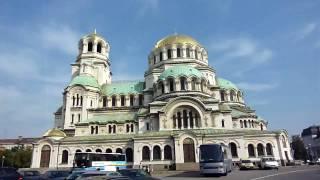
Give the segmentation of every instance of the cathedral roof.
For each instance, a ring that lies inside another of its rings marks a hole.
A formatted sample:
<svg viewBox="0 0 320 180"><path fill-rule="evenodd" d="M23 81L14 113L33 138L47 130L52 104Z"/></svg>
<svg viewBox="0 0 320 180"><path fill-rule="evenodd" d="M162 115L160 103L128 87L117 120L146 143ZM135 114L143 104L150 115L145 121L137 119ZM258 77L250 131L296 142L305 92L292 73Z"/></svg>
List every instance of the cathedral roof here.
<svg viewBox="0 0 320 180"><path fill-rule="evenodd" d="M165 45L176 44L189 44L199 46L201 46L199 42L196 41L196 40L189 36L184 35L180 35L174 34L175 35L170 35L160 40L156 43L155 48L161 48L167 46Z"/></svg>
<svg viewBox="0 0 320 180"><path fill-rule="evenodd" d="M108 84L104 85L103 84L102 91L105 95L111 96L112 95L129 94L141 94L144 88L144 82L140 81L120 81L118 82L112 82L112 84Z"/></svg>
<svg viewBox="0 0 320 180"><path fill-rule="evenodd" d="M49 129L48 132L47 130L43 136L44 137L66 137L66 134L62 131L56 128L52 128L54 129Z"/></svg>
<svg viewBox="0 0 320 180"><path fill-rule="evenodd" d="M137 113L135 112L113 112L115 113L103 114L99 115L95 115L92 117L82 122L83 123L88 123L92 122L99 123L112 123L110 122L124 123L130 121L135 121L137 118Z"/></svg>
<svg viewBox="0 0 320 180"><path fill-rule="evenodd" d="M201 72L195 68L194 68L190 66L182 65L178 65L167 69L164 71L163 71L159 77L159 79L163 80L167 78L168 77L174 77L185 76L189 77L194 76L200 78L203 76Z"/></svg>
<svg viewBox="0 0 320 180"><path fill-rule="evenodd" d="M218 85L223 89L226 89L231 90L229 89L239 90L239 89L235 84L228 80L222 78L218 78L217 81L218 81Z"/></svg>
<svg viewBox="0 0 320 180"><path fill-rule="evenodd" d="M74 77L71 81L69 85L69 86L78 85L88 86L98 88L100 87L97 81L94 77L87 75L81 75Z"/></svg>

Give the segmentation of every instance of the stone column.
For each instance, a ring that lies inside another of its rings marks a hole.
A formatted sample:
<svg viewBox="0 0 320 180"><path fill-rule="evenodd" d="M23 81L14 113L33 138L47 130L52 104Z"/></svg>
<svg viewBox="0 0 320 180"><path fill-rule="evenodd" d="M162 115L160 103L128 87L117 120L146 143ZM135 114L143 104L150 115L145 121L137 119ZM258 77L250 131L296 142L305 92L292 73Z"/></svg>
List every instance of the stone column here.
<svg viewBox="0 0 320 180"><path fill-rule="evenodd" d="M255 157L258 157L258 153L257 148L258 147L254 146L254 153Z"/></svg>
<svg viewBox="0 0 320 180"><path fill-rule="evenodd" d="M150 153L150 161L153 161L153 148L151 146Z"/></svg>
<svg viewBox="0 0 320 180"><path fill-rule="evenodd" d="M169 82L166 80L163 81L164 89L164 93L168 93L169 91Z"/></svg>
<svg viewBox="0 0 320 180"><path fill-rule="evenodd" d="M183 113L180 112L181 118L181 129L184 129L184 118Z"/></svg>
<svg viewBox="0 0 320 180"><path fill-rule="evenodd" d="M163 162L164 158L164 149L161 149L161 159Z"/></svg>
<svg viewBox="0 0 320 180"><path fill-rule="evenodd" d="M175 129L176 129L180 128L178 126L178 120L177 115L175 121L176 121L176 125Z"/></svg>
<svg viewBox="0 0 320 180"><path fill-rule="evenodd" d="M187 121L188 125L187 123L187 128L190 129L190 119L188 111L187 113Z"/></svg>
<svg viewBox="0 0 320 180"><path fill-rule="evenodd" d="M174 90L176 91L180 91L181 90L180 83L180 79L179 78L175 78L174 81L174 87L175 85Z"/></svg>

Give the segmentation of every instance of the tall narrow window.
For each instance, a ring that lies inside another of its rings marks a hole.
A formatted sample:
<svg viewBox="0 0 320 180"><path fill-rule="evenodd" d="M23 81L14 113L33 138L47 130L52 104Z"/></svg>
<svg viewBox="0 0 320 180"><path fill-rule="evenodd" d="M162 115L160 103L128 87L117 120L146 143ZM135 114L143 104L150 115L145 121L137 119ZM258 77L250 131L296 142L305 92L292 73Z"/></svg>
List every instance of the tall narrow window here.
<svg viewBox="0 0 320 180"><path fill-rule="evenodd" d="M75 123L74 122L74 114L72 114L71 117L71 124Z"/></svg>
<svg viewBox="0 0 320 180"><path fill-rule="evenodd" d="M63 150L62 155L62 162L60 163L64 164L67 164L68 162L68 151L67 150Z"/></svg>
<svg viewBox="0 0 320 180"><path fill-rule="evenodd" d="M80 106L84 105L83 104L83 98L84 97L80 96Z"/></svg>
<svg viewBox="0 0 320 180"><path fill-rule="evenodd" d="M73 102L73 106L75 106L75 96L72 97Z"/></svg>
<svg viewBox="0 0 320 180"><path fill-rule="evenodd" d="M192 78L191 84L191 88L192 90L196 90L196 79L194 78Z"/></svg>
<svg viewBox="0 0 320 180"><path fill-rule="evenodd" d="M154 64L156 64L156 56L154 54L153 59Z"/></svg>
<svg viewBox="0 0 320 180"><path fill-rule="evenodd" d="M123 94L121 97L121 106L125 106L125 96Z"/></svg>
<svg viewBox="0 0 320 180"><path fill-rule="evenodd" d="M181 90L186 90L186 78L182 77L180 79L180 84Z"/></svg>
<svg viewBox="0 0 320 180"><path fill-rule="evenodd" d="M89 42L88 45L88 52L92 52L93 47L93 43L91 42Z"/></svg>
<svg viewBox="0 0 320 180"><path fill-rule="evenodd" d="M130 95L130 106L133 106L134 104L134 95Z"/></svg>
<svg viewBox="0 0 320 180"><path fill-rule="evenodd" d="M194 51L195 57L195 59L198 59L198 54L197 50Z"/></svg>
<svg viewBox="0 0 320 180"><path fill-rule="evenodd" d="M95 129L95 134L99 134L98 133L99 129L98 131L98 126L96 126Z"/></svg>
<svg viewBox="0 0 320 180"><path fill-rule="evenodd" d="M113 133L116 133L116 125L113 125Z"/></svg>
<svg viewBox="0 0 320 180"><path fill-rule="evenodd" d="M225 121L223 119L221 122L221 125L224 129L225 125Z"/></svg>
<svg viewBox="0 0 320 180"><path fill-rule="evenodd" d="M139 97L139 105L142 106L143 104L144 99L142 94L140 94Z"/></svg>
<svg viewBox="0 0 320 180"><path fill-rule="evenodd" d="M94 127L93 126L89 127L91 128L91 134L94 134Z"/></svg>
<svg viewBox="0 0 320 180"><path fill-rule="evenodd" d="M81 120L81 116L82 115L78 114L78 122L82 121Z"/></svg>
<svg viewBox="0 0 320 180"><path fill-rule="evenodd" d="M174 81L171 77L169 80L169 88L170 92L174 91Z"/></svg>
<svg viewBox="0 0 320 180"><path fill-rule="evenodd" d="M161 51L159 57L160 55L160 61L164 60L163 59L163 53Z"/></svg>
<svg viewBox="0 0 320 180"><path fill-rule="evenodd" d="M126 131L128 134L129 130L129 124L126 124Z"/></svg>
<svg viewBox="0 0 320 180"><path fill-rule="evenodd" d="M107 97L103 97L103 107L107 107Z"/></svg>
<svg viewBox="0 0 320 180"><path fill-rule="evenodd" d="M99 42L97 45L97 52L100 53L101 53L102 47L101 43Z"/></svg>
<svg viewBox="0 0 320 180"><path fill-rule="evenodd" d="M91 99L90 103L90 107L94 106L93 105L93 101Z"/></svg>
<svg viewBox="0 0 320 180"><path fill-rule="evenodd" d="M186 56L189 57L190 57L190 49L188 48L186 48Z"/></svg>
<svg viewBox="0 0 320 180"><path fill-rule="evenodd" d="M243 122L244 121L240 120L240 127L243 128Z"/></svg>
<svg viewBox="0 0 320 180"><path fill-rule="evenodd" d="M115 107L116 105L116 96L112 96L112 107Z"/></svg>
<svg viewBox="0 0 320 180"><path fill-rule="evenodd" d="M77 107L79 104L79 94L77 94L76 103Z"/></svg>
<svg viewBox="0 0 320 180"><path fill-rule="evenodd" d="M177 57L181 57L181 49L179 48L177 48Z"/></svg>
<svg viewBox="0 0 320 180"><path fill-rule="evenodd" d="M132 124L130 125L131 129L131 132L134 132L134 125Z"/></svg>
<svg viewBox="0 0 320 180"><path fill-rule="evenodd" d="M161 93L164 94L165 92L164 86L163 82L160 82L159 85L161 89Z"/></svg>
<svg viewBox="0 0 320 180"><path fill-rule="evenodd" d="M244 127L247 128L247 122L248 121L244 120Z"/></svg>
<svg viewBox="0 0 320 180"><path fill-rule="evenodd" d="M263 124L260 124L260 128L262 132L263 130Z"/></svg>
<svg viewBox="0 0 320 180"><path fill-rule="evenodd" d="M111 134L112 132L112 126L110 125L108 125L108 133Z"/></svg>
<svg viewBox="0 0 320 180"><path fill-rule="evenodd" d="M167 55L168 59L171 59L172 58L171 53L172 55L172 50L170 49L167 50Z"/></svg>
<svg viewBox="0 0 320 180"><path fill-rule="evenodd" d="M149 131L150 129L150 125L147 121L146 126L146 130Z"/></svg>

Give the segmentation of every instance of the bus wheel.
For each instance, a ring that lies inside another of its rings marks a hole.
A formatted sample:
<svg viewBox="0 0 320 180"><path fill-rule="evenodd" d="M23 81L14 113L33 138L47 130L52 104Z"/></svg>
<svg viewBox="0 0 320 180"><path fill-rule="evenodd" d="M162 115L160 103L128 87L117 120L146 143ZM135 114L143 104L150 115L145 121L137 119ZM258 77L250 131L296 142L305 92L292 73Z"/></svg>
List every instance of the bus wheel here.
<svg viewBox="0 0 320 180"><path fill-rule="evenodd" d="M224 170L224 174L223 172L222 176L227 176L228 172L226 167Z"/></svg>

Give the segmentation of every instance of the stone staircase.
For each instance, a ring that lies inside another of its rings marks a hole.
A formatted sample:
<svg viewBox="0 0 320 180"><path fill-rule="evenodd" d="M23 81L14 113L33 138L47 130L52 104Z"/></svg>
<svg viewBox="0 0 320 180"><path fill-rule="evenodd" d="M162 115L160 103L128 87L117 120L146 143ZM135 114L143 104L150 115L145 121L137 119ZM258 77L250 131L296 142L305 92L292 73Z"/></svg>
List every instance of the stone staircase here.
<svg viewBox="0 0 320 180"><path fill-rule="evenodd" d="M199 171L199 163L191 162L187 163L182 163L176 164L176 170L179 171Z"/></svg>

